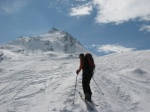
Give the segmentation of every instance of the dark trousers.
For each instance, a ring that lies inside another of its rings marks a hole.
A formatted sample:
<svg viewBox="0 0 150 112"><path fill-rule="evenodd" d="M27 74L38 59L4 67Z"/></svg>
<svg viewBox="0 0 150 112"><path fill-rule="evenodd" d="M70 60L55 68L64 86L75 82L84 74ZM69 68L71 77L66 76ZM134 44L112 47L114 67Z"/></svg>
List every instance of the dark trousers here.
<svg viewBox="0 0 150 112"><path fill-rule="evenodd" d="M93 75L93 72L83 72L82 77L82 85L84 94L89 94L91 97L92 94L90 86L90 81Z"/></svg>

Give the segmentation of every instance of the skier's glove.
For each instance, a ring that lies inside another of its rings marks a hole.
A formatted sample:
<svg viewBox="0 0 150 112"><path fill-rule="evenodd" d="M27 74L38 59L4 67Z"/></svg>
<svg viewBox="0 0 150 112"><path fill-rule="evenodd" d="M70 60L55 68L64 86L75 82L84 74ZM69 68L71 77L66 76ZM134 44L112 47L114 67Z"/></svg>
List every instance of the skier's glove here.
<svg viewBox="0 0 150 112"><path fill-rule="evenodd" d="M76 72L77 76L79 72L79 71L78 69Z"/></svg>

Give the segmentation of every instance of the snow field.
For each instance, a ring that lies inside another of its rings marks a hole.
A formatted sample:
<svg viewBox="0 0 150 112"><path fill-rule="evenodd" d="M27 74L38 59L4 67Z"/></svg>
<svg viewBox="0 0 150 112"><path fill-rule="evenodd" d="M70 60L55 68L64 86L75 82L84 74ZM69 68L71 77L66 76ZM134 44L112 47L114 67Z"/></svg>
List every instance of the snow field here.
<svg viewBox="0 0 150 112"><path fill-rule="evenodd" d="M74 92L76 75L75 73L79 66L79 59L72 55L58 54L48 53L44 55L41 53L36 54L32 54L24 56L24 58L12 58L0 61L0 112L90 112L83 101L80 98L78 92L81 91L82 93L82 77L81 72L78 77L75 99L75 104L73 105ZM148 56L150 55L150 51L141 51L135 52L123 53L100 57L95 57L96 68L94 78L97 83L101 89L100 91L96 84L91 79L91 88L93 93L92 98L95 103L99 105L93 108L95 108L93 112L149 112L150 108L150 95L150 60ZM104 95L100 92L103 91Z"/></svg>

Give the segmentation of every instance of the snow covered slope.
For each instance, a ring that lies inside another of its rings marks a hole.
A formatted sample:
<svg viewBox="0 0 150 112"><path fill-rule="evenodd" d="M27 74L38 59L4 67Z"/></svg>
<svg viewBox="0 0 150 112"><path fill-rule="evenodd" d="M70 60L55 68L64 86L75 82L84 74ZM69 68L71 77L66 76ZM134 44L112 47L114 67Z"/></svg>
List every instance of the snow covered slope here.
<svg viewBox="0 0 150 112"><path fill-rule="evenodd" d="M40 51L37 55L29 54L21 58L17 59L13 59L13 56L18 53L13 52L14 54L10 55L11 60L4 60L0 62L0 112L90 112L83 101L79 98L78 91L82 91L81 77L81 73L79 74L77 84L77 89L75 99L75 104L73 105L74 92L76 75L75 72L79 65L79 59L74 58L70 58L71 55L67 55L62 53L57 53L49 54L52 56L44 55ZM146 51L137 51L106 56L100 57L95 57L96 69L94 77L95 80L101 89L100 91L92 79L91 83L91 87L93 92L92 100L96 103L100 105L95 107L93 112L149 112L150 108L150 57L150 50ZM4 57L2 53L0 53L0 57ZM101 91L105 94L101 95Z"/></svg>

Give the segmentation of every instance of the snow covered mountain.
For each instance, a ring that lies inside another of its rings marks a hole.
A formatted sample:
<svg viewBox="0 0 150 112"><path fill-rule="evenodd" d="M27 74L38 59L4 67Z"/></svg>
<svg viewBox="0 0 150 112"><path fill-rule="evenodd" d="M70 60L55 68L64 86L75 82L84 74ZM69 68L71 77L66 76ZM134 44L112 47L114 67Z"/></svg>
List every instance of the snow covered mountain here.
<svg viewBox="0 0 150 112"><path fill-rule="evenodd" d="M57 30L56 28L52 28L51 30L46 33L39 36L26 37L24 36L20 37L17 39L8 43L1 45L0 46L0 60L5 59L9 59L11 58L16 59L21 58L19 59L24 59L24 56L31 55L36 55L40 54L41 57L41 54L45 55L54 56L52 57L56 56L56 59L58 55L65 55L75 56L75 54L78 54L82 52L88 52L81 44L81 43L69 34L66 32Z"/></svg>
<svg viewBox="0 0 150 112"><path fill-rule="evenodd" d="M9 43L9 45L17 45L22 46L26 51L27 49L30 50L34 51L36 50L40 50L45 52L50 51L58 52L71 53L75 53L85 51L85 50L82 46L79 41L76 40L76 39L66 32L57 30L58 29L54 28L49 31L49 32L39 36L28 37L24 37L24 36L19 38L16 40Z"/></svg>

